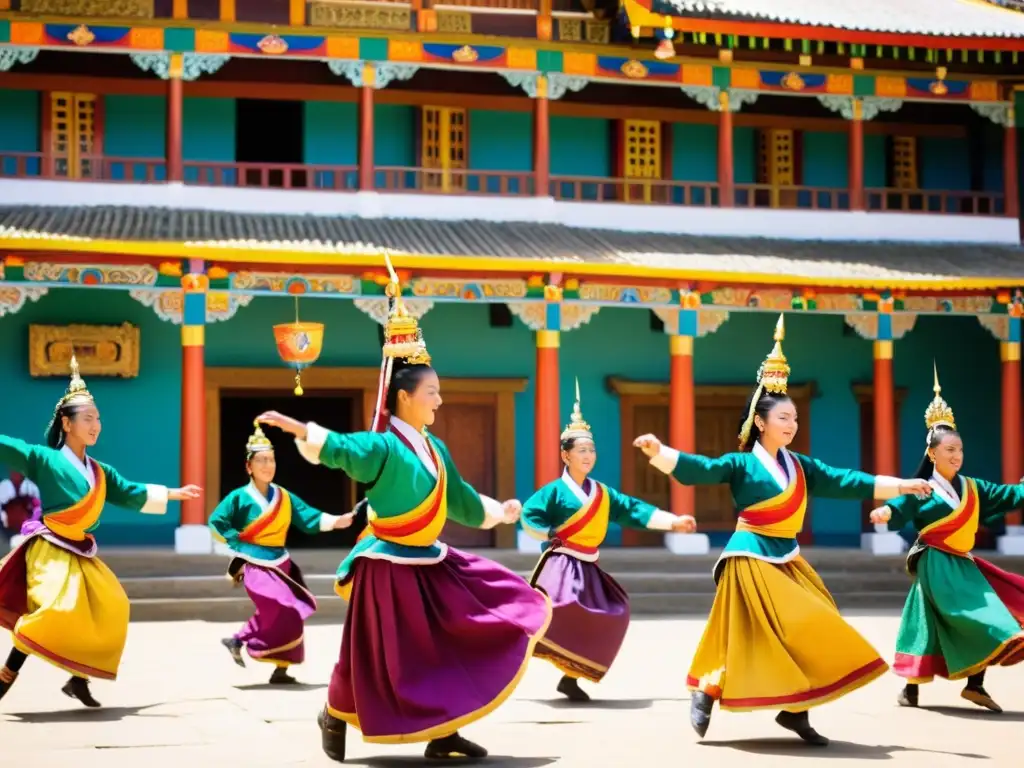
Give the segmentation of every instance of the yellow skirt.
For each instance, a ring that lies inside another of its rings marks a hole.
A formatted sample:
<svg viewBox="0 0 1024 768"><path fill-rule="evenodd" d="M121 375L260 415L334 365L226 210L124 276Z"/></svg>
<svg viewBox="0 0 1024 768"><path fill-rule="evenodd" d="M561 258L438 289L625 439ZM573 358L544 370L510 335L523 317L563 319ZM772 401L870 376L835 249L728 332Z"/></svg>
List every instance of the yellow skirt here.
<svg viewBox="0 0 1024 768"><path fill-rule="evenodd" d="M732 557L725 560L711 613L688 676L688 688L708 693L724 710L747 711L766 709L800 712L838 698L874 680L888 670L888 665L865 639L843 619L822 580L801 556L781 566L748 557Z"/></svg>
<svg viewBox="0 0 1024 768"><path fill-rule="evenodd" d="M21 651L39 656L74 675L112 680L116 677L128 630L130 605L126 594L112 571L98 558L81 557L38 536L24 546L27 612L18 619L13 630L14 645Z"/></svg>

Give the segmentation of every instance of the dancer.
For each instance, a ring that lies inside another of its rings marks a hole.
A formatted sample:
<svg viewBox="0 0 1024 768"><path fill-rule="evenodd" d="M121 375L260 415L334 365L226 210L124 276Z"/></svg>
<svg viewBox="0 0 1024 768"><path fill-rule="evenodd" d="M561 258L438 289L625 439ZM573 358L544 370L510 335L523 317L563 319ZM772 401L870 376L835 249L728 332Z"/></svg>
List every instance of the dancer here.
<svg viewBox="0 0 1024 768"><path fill-rule="evenodd" d="M270 680L270 684L292 684L297 681L288 674L288 666L304 661L304 623L316 610L316 600L306 585L300 568L291 558L285 546L288 530L292 524L309 534L347 528L352 524L355 511L340 516L323 513L309 506L298 497L272 482L277 471L273 445L257 424L246 446L246 470L251 479L249 484L233 491L224 498L211 515L209 523L215 537L229 545L234 555L228 567L228 576L236 586L243 584L257 611L237 634L221 641L239 666L246 666L241 653L243 646L253 660L275 664Z"/></svg>
<svg viewBox="0 0 1024 768"><path fill-rule="evenodd" d="M591 428L582 418L577 380L576 400L569 424L561 434L561 457L565 467L561 478L541 488L525 503L521 517L523 529L532 537L551 542L535 568L531 583L551 596L554 607L552 623L534 650L535 656L546 659L564 673L556 689L572 701L583 702L591 698L577 683L580 676L598 684L616 658L628 628L630 615L628 593L596 563L610 522L633 528L683 532L694 532L696 525L692 516L677 516L588 478L598 458Z"/></svg>
<svg viewBox="0 0 1024 768"><path fill-rule="evenodd" d="M501 504L480 494L462 480L444 443L426 432L441 404L440 385L415 320L404 308L397 278L388 261L394 305L386 325L380 386L373 426L387 431L340 434L272 412L261 415L258 420L293 434L304 458L347 473L354 480L367 485L370 534L363 536L337 570L336 592L350 601L340 652L329 687L328 704L318 717L325 754L337 761L344 761L347 724L361 730L365 741L377 743L427 742L426 758L485 757L486 750L460 736L457 730L487 715L511 695L551 617L551 601L512 572L488 560L448 547L437 539L448 517L465 525L485 528L518 520L521 506L517 500Z"/></svg>
<svg viewBox="0 0 1024 768"><path fill-rule="evenodd" d="M904 493L926 493L931 491L923 480L902 480L832 467L787 449L797 431L797 411L786 393L790 369L781 348L784 329L781 315L775 331L775 346L758 371L756 386L742 416L739 437L740 451L713 459L669 449L651 434L635 440L656 468L689 485L729 483L739 514L737 528L714 567L717 595L687 679L691 691L691 724L701 737L707 732L714 702L731 711L782 710L775 721L811 744L823 746L829 742L809 725L808 709L846 695L883 674L888 667L871 645L843 620L821 578L801 556L796 537L801 530L809 496L850 499L891 498Z"/></svg>
<svg viewBox="0 0 1024 768"><path fill-rule="evenodd" d="M0 673L0 699L9 691L29 653L37 655L73 675L61 691L91 708L100 706L90 692L88 678L116 679L129 623L129 600L113 572L96 556L97 544L92 532L98 527L105 502L151 514L164 514L168 500L198 499L202 490L193 485L171 490L163 486L138 484L125 479L112 467L87 456L87 449L95 445L101 432L100 413L79 372L77 361L72 355L70 386L57 404L46 434L46 447L0 435L0 462L24 474L38 485L44 503L41 521L28 521L22 528L23 541L0 563L0 624L12 631L14 647Z"/></svg>
<svg viewBox="0 0 1024 768"><path fill-rule="evenodd" d="M994 712L1003 711L984 688L985 669L995 665L1008 666L1024 661L1024 577L1007 572L972 554L979 523L987 525L1024 505L1024 485L1001 485L961 475L964 458L963 441L956 428L953 411L942 397L936 369L934 376L934 398L925 412L926 450L916 476L930 482L933 492L925 501L912 496L899 498L871 512L872 523L888 523L890 529L899 530L910 521L920 534L907 557L907 571L914 579L904 607L896 645L894 673L909 680L897 699L901 706L918 707L919 684L930 682L936 675L950 680L968 679L961 697Z"/></svg>

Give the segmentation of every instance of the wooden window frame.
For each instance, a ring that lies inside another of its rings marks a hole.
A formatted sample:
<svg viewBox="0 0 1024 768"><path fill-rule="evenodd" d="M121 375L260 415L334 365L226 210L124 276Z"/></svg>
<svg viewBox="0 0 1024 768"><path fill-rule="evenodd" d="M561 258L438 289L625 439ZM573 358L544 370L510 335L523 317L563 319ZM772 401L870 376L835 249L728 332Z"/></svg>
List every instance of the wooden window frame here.
<svg viewBox="0 0 1024 768"><path fill-rule="evenodd" d="M444 193L455 191L465 191L467 176L469 169L470 111L468 107L445 106L426 104L419 109L419 120L417 128L417 164L424 172L423 189L440 191ZM437 111L439 118L439 148L438 158L440 165L436 167L428 166L424 154L426 143L424 127L428 111ZM451 146L450 142L451 124L451 116L455 113L461 114L463 118L463 130L464 134L462 167L452 167L451 162ZM439 177L439 186L433 186L429 182L431 175ZM461 171L461 174L453 178L452 171ZM447 127L447 139L443 136Z"/></svg>
<svg viewBox="0 0 1024 768"><path fill-rule="evenodd" d="M53 103L56 96L64 93L74 102L81 96L93 97L93 145L90 160L93 165L90 176L82 175L81 159L76 145L78 140L77 121L71 126L69 139L68 170L67 179L102 179L102 168L95 167L97 163L101 163L104 152L105 114L105 96L98 88L90 91L74 90L50 90L42 93L42 112L40 144L45 160L49 167L45 169L48 178L55 178L57 158L53 148L54 128Z"/></svg>
<svg viewBox="0 0 1024 768"><path fill-rule="evenodd" d="M515 395L526 390L527 378L444 378L443 393L446 403L491 404L495 409L494 452L495 462L495 489L499 499L515 499ZM221 399L223 390L290 390L287 372L281 368L208 367L205 372L206 422L206 486L213 491L204 495L207 518L219 502L221 478ZM356 416L361 412L363 424L369 425L373 414L380 372L378 368L334 367L312 367L303 372L303 387L308 392L319 390L346 391L356 393ZM516 529L512 526L499 526L494 529L495 547L512 548L516 543Z"/></svg>

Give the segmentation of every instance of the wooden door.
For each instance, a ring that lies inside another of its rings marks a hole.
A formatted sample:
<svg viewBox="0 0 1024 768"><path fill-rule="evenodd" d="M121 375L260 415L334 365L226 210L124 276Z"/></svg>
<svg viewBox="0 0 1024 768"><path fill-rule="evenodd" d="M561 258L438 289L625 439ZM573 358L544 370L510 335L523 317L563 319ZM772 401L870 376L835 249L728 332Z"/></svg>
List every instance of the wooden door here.
<svg viewBox="0 0 1024 768"><path fill-rule="evenodd" d="M93 167L96 162L95 156L99 155L99 100L95 94L63 92L51 92L49 104L49 149L54 176L75 179L96 177L98 169Z"/></svg>
<svg viewBox="0 0 1024 768"><path fill-rule="evenodd" d="M452 175L452 171L464 171L467 166L468 156L467 147L468 121L466 109L427 106L422 108L421 141L421 166L426 169L437 169L437 173L425 173L424 178L424 189L446 192L465 190L465 175L461 173Z"/></svg>
<svg viewBox="0 0 1024 768"><path fill-rule="evenodd" d="M479 492L494 497L497 492L496 486L495 433L496 423L494 406L490 403L461 403L448 400L437 412L436 421L429 431L445 443L462 478ZM493 547L493 532L489 530L472 529L449 520L440 538L448 544L461 547Z"/></svg>
<svg viewBox="0 0 1024 768"><path fill-rule="evenodd" d="M643 202L648 203L652 202L653 190L649 180L661 180L663 162L661 126L660 121L644 120L623 120L621 124L622 141L621 146L622 156L620 162L625 183L623 197L625 201Z"/></svg>
<svg viewBox="0 0 1024 768"><path fill-rule="evenodd" d="M797 206L797 193L793 188L798 182L798 160L799 152L797 134L793 129L764 129L759 132L759 158L758 179L759 183L769 185L770 208L793 208Z"/></svg>

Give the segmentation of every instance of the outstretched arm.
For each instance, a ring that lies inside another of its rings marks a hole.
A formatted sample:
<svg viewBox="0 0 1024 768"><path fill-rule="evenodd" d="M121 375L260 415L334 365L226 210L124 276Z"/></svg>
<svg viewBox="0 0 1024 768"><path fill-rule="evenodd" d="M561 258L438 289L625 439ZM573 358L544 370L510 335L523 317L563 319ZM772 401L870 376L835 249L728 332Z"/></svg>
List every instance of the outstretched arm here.
<svg viewBox="0 0 1024 768"><path fill-rule="evenodd" d="M650 459L651 465L685 485L712 485L730 482L736 467L731 453L715 459L711 459L697 454L684 453L664 445L655 435L648 434L637 438L634 442L634 446L641 449Z"/></svg>
<svg viewBox="0 0 1024 768"><path fill-rule="evenodd" d="M297 448L302 456L311 463L342 470L357 482L366 483L374 482L380 474L388 455L387 443L382 433L360 432L345 434L330 431L313 422L303 423L274 411L262 413L256 422L276 427L294 436Z"/></svg>
<svg viewBox="0 0 1024 768"><path fill-rule="evenodd" d="M873 499L886 500L907 494L913 494L924 497L931 495L931 489L926 480L914 479L907 480L883 475L873 475L857 470L837 468L813 458L793 452L792 456L801 463L807 479L808 489L811 495L839 499Z"/></svg>
<svg viewBox="0 0 1024 768"><path fill-rule="evenodd" d="M138 511L144 514L152 514L161 515L166 513L168 502L199 498L203 490L194 484L172 489L162 485L136 483L123 477L111 465L101 464L107 478L107 500L113 504Z"/></svg>
<svg viewBox="0 0 1024 768"><path fill-rule="evenodd" d="M46 449L41 446L31 444L17 438L0 435L0 464L18 472L35 481L41 462L42 454Z"/></svg>
<svg viewBox="0 0 1024 768"><path fill-rule="evenodd" d="M449 518L463 525L476 528L489 529L503 522L515 522L519 517L521 506L518 502L500 502L488 496L481 494L462 478L447 448L442 441L431 437L432 442L445 466L448 477L447 496Z"/></svg>
<svg viewBox="0 0 1024 768"><path fill-rule="evenodd" d="M914 520L920 507L920 501L918 497L913 495L904 495L890 501L886 504L875 509L870 513L870 522L874 524L888 524L889 531L899 531L909 522Z"/></svg>
<svg viewBox="0 0 1024 768"><path fill-rule="evenodd" d="M293 525L308 534L312 534L350 527L356 514L355 510L342 515L334 515L323 512L309 505L296 495L289 492L289 496L291 501Z"/></svg>
<svg viewBox="0 0 1024 768"><path fill-rule="evenodd" d="M613 522L625 527L662 531L693 532L696 528L694 517L687 515L677 515L660 509L642 500L622 493L609 487L610 517Z"/></svg>
<svg viewBox="0 0 1024 768"><path fill-rule="evenodd" d="M1024 507L1024 484L998 484L983 480L975 480L978 489L980 509L979 510L981 522L985 524L990 524L1002 518L1009 512Z"/></svg>

